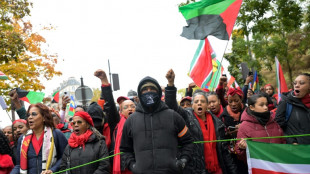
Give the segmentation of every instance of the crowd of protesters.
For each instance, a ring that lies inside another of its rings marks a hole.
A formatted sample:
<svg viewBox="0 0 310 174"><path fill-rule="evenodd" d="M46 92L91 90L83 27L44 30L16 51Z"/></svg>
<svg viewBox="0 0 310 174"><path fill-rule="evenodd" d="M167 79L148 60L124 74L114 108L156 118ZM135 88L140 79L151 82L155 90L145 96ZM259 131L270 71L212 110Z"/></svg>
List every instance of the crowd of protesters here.
<svg viewBox="0 0 310 174"><path fill-rule="evenodd" d="M205 89L195 89L195 83L190 83L179 104L177 100L177 89L174 83L176 76L172 69L166 73L167 86L163 87L152 77L144 77L138 85L137 92L130 90L127 96L119 96L116 103L105 71L98 69L93 75L101 81L101 95L99 100L90 104L87 109L83 107L76 108L74 115L70 120L66 120L66 107L70 101L69 96L63 96L58 109L40 103L32 104L26 109L20 102L16 90L12 90L9 95L20 119L16 120L10 125L0 129L0 174L16 174L20 173L39 174L49 174L57 172L73 174L99 173L128 174L169 174L183 173L188 174L239 174L248 173L246 153L247 143L245 138L284 136L282 135L291 135L310 134L310 74L304 73L297 76L294 81L293 88L288 92L281 94L280 102L273 86L267 83L257 94L248 86L253 79L253 75L248 75L242 89L227 87L227 77L222 76L215 91L209 91ZM303 137L258 139L253 141L284 144L310 144L310 137ZM195 142L230 139L228 141L205 143L194 143Z"/></svg>

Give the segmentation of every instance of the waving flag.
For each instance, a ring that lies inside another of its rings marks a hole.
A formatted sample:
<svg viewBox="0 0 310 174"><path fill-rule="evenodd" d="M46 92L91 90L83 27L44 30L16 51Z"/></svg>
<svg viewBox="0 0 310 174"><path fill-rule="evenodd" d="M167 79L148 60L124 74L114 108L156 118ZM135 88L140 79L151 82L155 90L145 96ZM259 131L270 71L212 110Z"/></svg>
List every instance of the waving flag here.
<svg viewBox="0 0 310 174"><path fill-rule="evenodd" d="M276 69L277 79L278 95L278 104L281 99L281 94L284 92L288 92L287 84L286 83L282 69L280 64L277 58L278 57L275 57Z"/></svg>
<svg viewBox="0 0 310 174"><path fill-rule="evenodd" d="M53 96L52 104L53 103L59 103L59 90L55 91L57 92L54 92L52 96Z"/></svg>
<svg viewBox="0 0 310 174"><path fill-rule="evenodd" d="M251 141L247 141L247 158L248 168L249 174L310 174L310 145L304 145L282 144L276 144L266 143Z"/></svg>
<svg viewBox="0 0 310 174"><path fill-rule="evenodd" d="M4 73L0 71L0 79L5 80L9 79L8 78Z"/></svg>
<svg viewBox="0 0 310 174"><path fill-rule="evenodd" d="M40 92L28 91L20 89L21 88L17 88L16 91L20 100L25 101L31 104L41 103L43 101L45 94L46 93Z"/></svg>
<svg viewBox="0 0 310 174"><path fill-rule="evenodd" d="M70 116L74 116L76 105L75 106L75 101L73 96L70 96L71 100L69 104L69 110L68 115Z"/></svg>
<svg viewBox="0 0 310 174"><path fill-rule="evenodd" d="M260 88L259 87L259 80L257 71L255 71L254 75L254 79L252 89L255 93L259 92Z"/></svg>
<svg viewBox="0 0 310 174"><path fill-rule="evenodd" d="M180 7L179 10L182 14L186 20L188 26L184 27L181 36L186 37L184 38L190 39L203 40L209 35L215 36L219 39L224 40L229 40L233 27L239 12L240 7L242 3L242 0L203 0L198 2L193 3Z"/></svg>
<svg viewBox="0 0 310 174"><path fill-rule="evenodd" d="M193 80L197 86L203 88L205 87L207 83L209 83L211 79L213 74L212 55L213 51L207 38L206 40L201 40L190 66L190 70L189 75Z"/></svg>

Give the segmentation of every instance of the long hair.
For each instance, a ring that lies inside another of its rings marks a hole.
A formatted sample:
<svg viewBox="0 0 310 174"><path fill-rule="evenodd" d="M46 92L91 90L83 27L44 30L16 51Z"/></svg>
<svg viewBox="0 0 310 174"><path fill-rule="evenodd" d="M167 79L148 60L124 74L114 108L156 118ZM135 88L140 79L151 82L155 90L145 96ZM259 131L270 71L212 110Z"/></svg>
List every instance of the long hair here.
<svg viewBox="0 0 310 174"><path fill-rule="evenodd" d="M11 156L12 156L12 151L9 145L9 141L5 135L2 131L1 129L0 132L0 154L7 154Z"/></svg>
<svg viewBox="0 0 310 174"><path fill-rule="evenodd" d="M44 126L51 127L49 128L54 128L53 119L50 111L49 108L45 105L41 103L36 103L38 104L31 104L28 109L27 112L27 116L29 113L31 108L34 107L38 108L40 113L43 117L45 119L44 124ZM27 125L29 128L29 124L27 121Z"/></svg>

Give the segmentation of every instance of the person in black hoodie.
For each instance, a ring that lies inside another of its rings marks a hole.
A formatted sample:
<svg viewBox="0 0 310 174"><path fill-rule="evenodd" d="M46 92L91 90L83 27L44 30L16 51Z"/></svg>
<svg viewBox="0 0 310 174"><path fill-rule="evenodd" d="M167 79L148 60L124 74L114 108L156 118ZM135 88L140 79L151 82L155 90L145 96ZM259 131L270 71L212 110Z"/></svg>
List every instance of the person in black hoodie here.
<svg viewBox="0 0 310 174"><path fill-rule="evenodd" d="M183 108L177 105L176 96L177 89L174 85L175 74L172 69L167 72L166 77L168 81L168 85L165 90L165 100L167 105L171 108L179 113L184 119L195 141L204 141L219 140L224 139L225 133L225 127L223 122L216 116L212 113L207 111L208 103L208 99L205 92L201 90L196 90L193 95L192 99L192 108ZM192 153L192 159L185 168L183 174L213 174L218 173L229 174L237 174L237 168L232 159L227 147L228 147L227 143L223 142L219 142L217 143L194 143L194 149Z"/></svg>
<svg viewBox="0 0 310 174"><path fill-rule="evenodd" d="M140 82L138 86L138 95L140 102L137 106L136 112L131 115L124 124L122 138L121 140L120 151L124 153L121 156L123 167L127 167L134 174L163 173L167 174L168 173L174 174L181 173L183 169L190 160L193 147L193 140L184 121L180 115L167 107L165 103L161 101L162 92L160 86L156 80L150 77L145 77ZM178 159L177 157L179 152L180 154ZM179 150L178 146L182 147Z"/></svg>
<svg viewBox="0 0 310 174"><path fill-rule="evenodd" d="M310 78L310 74L304 73L297 76L294 82L294 90L290 92L281 94L281 100L279 103L278 108L276 112L276 119L277 123L281 126L283 130L285 135L293 135L306 134L310 134ZM310 136L306 136L302 137L287 138L286 140L287 144L310 144Z"/></svg>

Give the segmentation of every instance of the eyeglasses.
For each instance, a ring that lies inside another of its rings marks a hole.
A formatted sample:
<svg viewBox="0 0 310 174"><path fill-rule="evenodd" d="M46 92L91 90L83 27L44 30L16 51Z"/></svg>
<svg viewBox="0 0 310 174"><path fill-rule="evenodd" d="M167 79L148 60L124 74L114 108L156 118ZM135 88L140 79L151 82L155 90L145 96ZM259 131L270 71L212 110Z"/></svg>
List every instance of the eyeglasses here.
<svg viewBox="0 0 310 174"><path fill-rule="evenodd" d="M33 116L34 117L38 115L38 113L34 112L30 113L27 113L27 117Z"/></svg>
<svg viewBox="0 0 310 174"><path fill-rule="evenodd" d="M76 124L79 125L83 123L83 122L79 120L80 121L75 122L71 122L71 124L72 126Z"/></svg>

